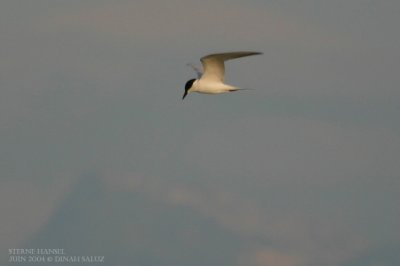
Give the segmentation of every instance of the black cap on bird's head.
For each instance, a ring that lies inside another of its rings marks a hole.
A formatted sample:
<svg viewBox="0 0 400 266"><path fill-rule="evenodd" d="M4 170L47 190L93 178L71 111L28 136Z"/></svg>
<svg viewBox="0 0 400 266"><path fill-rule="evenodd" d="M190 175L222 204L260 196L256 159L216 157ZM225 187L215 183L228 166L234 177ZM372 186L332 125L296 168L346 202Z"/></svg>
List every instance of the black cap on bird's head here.
<svg viewBox="0 0 400 266"><path fill-rule="evenodd" d="M184 94L182 98L182 100L185 98L188 93L189 89L191 88L193 84L196 79L190 79L192 80L187 81L185 85L185 90Z"/></svg>

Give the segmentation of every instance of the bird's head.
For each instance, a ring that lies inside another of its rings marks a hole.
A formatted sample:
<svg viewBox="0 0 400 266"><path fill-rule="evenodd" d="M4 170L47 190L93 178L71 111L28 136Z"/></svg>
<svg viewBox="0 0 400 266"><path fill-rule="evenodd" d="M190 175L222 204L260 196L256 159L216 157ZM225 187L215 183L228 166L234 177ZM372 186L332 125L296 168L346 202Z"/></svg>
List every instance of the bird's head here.
<svg viewBox="0 0 400 266"><path fill-rule="evenodd" d="M192 80L187 81L185 85L185 89L184 94L182 98L182 100L184 99L192 87L194 82L197 80L195 79L190 79Z"/></svg>

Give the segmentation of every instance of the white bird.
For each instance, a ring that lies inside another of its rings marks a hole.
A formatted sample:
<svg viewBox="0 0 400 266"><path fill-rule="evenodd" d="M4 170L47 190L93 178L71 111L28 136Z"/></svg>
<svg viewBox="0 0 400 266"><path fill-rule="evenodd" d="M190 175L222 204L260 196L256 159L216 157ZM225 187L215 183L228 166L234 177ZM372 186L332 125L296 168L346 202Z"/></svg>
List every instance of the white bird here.
<svg viewBox="0 0 400 266"><path fill-rule="evenodd" d="M199 78L189 80L185 85L185 91L182 99L184 99L189 92L193 92L209 94L216 94L241 90L245 90L224 83L224 74L225 70L224 63L225 61L237 58L254 55L258 55L263 53L257 52L235 52L212 54L205 56L200 59L203 67L204 72L202 73L199 69L192 65L190 65L196 72Z"/></svg>

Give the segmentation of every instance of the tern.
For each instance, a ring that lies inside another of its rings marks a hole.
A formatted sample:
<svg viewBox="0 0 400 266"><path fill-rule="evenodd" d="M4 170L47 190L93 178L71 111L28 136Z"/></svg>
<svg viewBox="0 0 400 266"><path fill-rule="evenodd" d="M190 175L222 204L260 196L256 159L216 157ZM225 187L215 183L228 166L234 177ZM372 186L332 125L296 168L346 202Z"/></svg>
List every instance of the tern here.
<svg viewBox="0 0 400 266"><path fill-rule="evenodd" d="M197 79L191 79L185 83L185 90L183 95L182 100L186 97L188 93L193 92L209 94L217 94L236 91L241 90L246 90L233 86L224 83L224 74L225 70L224 63L225 61L238 58L243 57L263 54L259 52L242 51L240 52L233 52L212 54L204 56L200 60L202 64L203 68L203 72L199 69L194 66L189 64L196 72L198 77Z"/></svg>

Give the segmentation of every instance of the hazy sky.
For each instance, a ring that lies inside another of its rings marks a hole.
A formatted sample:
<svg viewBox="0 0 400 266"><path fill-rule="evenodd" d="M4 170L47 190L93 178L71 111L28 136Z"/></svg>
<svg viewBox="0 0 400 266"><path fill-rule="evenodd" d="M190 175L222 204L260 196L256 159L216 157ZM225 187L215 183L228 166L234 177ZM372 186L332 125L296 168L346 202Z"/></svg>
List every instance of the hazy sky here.
<svg viewBox="0 0 400 266"><path fill-rule="evenodd" d="M392 266L400 264L399 248L400 244L400 52L400 2L396 0L373 1L365 0L299 0L241 1L215 0L193 1L103 0L69 1L51 0L19 1L3 0L0 4L0 261L7 262L9 248L63 248L68 255L105 255L105 265L166 266L192 265L249 266ZM228 62L226 78L227 83L256 90L215 96L191 94L182 102L185 81L196 76L186 63L198 63L200 57L209 53L238 50L260 51L265 54Z"/></svg>

